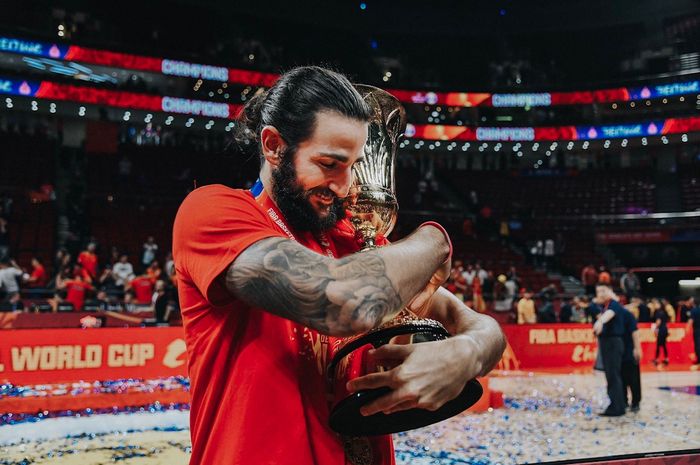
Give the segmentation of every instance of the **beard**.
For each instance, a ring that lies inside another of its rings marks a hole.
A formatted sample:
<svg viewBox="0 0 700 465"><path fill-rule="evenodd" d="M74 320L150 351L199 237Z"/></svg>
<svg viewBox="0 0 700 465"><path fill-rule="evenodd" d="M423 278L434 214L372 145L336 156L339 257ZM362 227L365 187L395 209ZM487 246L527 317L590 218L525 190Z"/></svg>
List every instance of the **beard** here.
<svg viewBox="0 0 700 465"><path fill-rule="evenodd" d="M345 210L343 204L343 200L339 198L328 188L316 188L306 191L300 186L295 168L293 163L294 153L287 152L282 155L280 163L277 169L273 169L271 174L272 180L272 192L274 201L284 217L289 223L293 230L303 232L321 233L330 229L340 220L345 218ZM308 197L317 194L334 197L327 216L321 217L310 202Z"/></svg>

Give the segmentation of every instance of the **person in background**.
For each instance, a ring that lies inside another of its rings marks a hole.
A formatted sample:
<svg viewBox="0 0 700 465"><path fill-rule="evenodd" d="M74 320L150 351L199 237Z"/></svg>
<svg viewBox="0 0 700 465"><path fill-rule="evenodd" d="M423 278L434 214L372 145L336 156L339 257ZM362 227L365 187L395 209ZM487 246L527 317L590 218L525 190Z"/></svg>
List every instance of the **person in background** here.
<svg viewBox="0 0 700 465"><path fill-rule="evenodd" d="M475 276L476 276L476 271L470 263L462 274L465 280L467 286L472 286L473 281Z"/></svg>
<svg viewBox="0 0 700 465"><path fill-rule="evenodd" d="M162 271L157 260L153 260L146 270L146 274L151 280L154 284L160 279L161 279Z"/></svg>
<svg viewBox="0 0 700 465"><path fill-rule="evenodd" d="M107 294L104 290L98 290L96 297L95 302L99 311L104 311L110 310L110 303L109 298Z"/></svg>
<svg viewBox="0 0 700 465"><path fill-rule="evenodd" d="M559 314L559 323L571 323L573 315L573 307L571 298L567 297L563 297L562 303Z"/></svg>
<svg viewBox="0 0 700 465"><path fill-rule="evenodd" d="M639 302L637 306L638 310L638 316L637 320L641 323L646 323L651 322L651 312L649 307L643 299L639 298L638 299Z"/></svg>
<svg viewBox="0 0 700 465"><path fill-rule="evenodd" d="M572 310L571 322L576 323L586 323L585 305L583 305L581 300L581 296L575 296L572 300L571 306Z"/></svg>
<svg viewBox="0 0 700 465"><path fill-rule="evenodd" d="M48 275L44 267L41 263L38 258L34 257L31 261L32 270L25 281L25 286L31 288L43 288L47 286L48 280Z"/></svg>
<svg viewBox="0 0 700 465"><path fill-rule="evenodd" d="M688 320L689 313L696 305L695 298L691 296L691 297L684 301L679 299L678 304L678 311L677 313L679 317L679 322L687 322Z"/></svg>
<svg viewBox="0 0 700 465"><path fill-rule="evenodd" d="M532 324L537 323L535 304L532 298L532 294L525 289L522 296L517 305L517 324Z"/></svg>
<svg viewBox="0 0 700 465"><path fill-rule="evenodd" d="M609 285L611 285L612 281L612 278L610 274L604 265L601 265L599 269L598 279L598 283Z"/></svg>
<svg viewBox="0 0 700 465"><path fill-rule="evenodd" d="M470 291L468 295L468 287L464 275L464 270L462 266L456 267L456 273L454 277L454 285L456 289L455 295L462 301L466 301L468 297L471 301L471 293ZM469 287L469 292L471 289Z"/></svg>
<svg viewBox="0 0 700 465"><path fill-rule="evenodd" d="M483 296L483 292L482 287L481 280L478 275L473 278L472 284L472 289L474 306L473 309L480 313L484 313L486 310L486 305Z"/></svg>
<svg viewBox="0 0 700 465"><path fill-rule="evenodd" d="M18 280L23 274L22 270L13 259L0 261L0 288L4 295L5 299L9 300L12 299L15 294L19 294L20 289Z"/></svg>
<svg viewBox="0 0 700 465"><path fill-rule="evenodd" d="M632 269L628 269L628 271L624 274L620 280L620 286L629 301L640 292L640 282L638 278Z"/></svg>
<svg viewBox="0 0 700 465"><path fill-rule="evenodd" d="M590 296L595 295L595 287L598 281L598 273L591 263L582 269L581 276L581 281L584 286L586 294Z"/></svg>
<svg viewBox="0 0 700 465"><path fill-rule="evenodd" d="M98 276L98 258L95 252L96 250L96 244L91 242L87 245L86 249L79 254L77 261L77 263L83 267L89 276L92 281L96 280Z"/></svg>
<svg viewBox="0 0 700 465"><path fill-rule="evenodd" d="M492 271L488 271L486 278L482 281L482 291L485 301L489 302L493 300L494 291L495 279L494 273Z"/></svg>
<svg viewBox="0 0 700 465"><path fill-rule="evenodd" d="M493 293L494 299L494 310L498 312L503 312L510 311L512 306L512 297L508 293L506 286L507 278L505 274L500 274L497 279L494 285Z"/></svg>
<svg viewBox="0 0 700 465"><path fill-rule="evenodd" d="M168 252L166 256L164 268L164 272L165 272L167 277L172 277L175 273L175 266L174 261L172 257L172 252Z"/></svg>
<svg viewBox="0 0 700 465"><path fill-rule="evenodd" d="M663 307L669 317L669 322L673 323L676 322L676 311L675 309L668 299L662 297L661 301L662 309Z"/></svg>
<svg viewBox="0 0 700 465"><path fill-rule="evenodd" d="M555 323L557 319L553 304L550 300L544 300L542 305L537 311L537 322L546 324Z"/></svg>
<svg viewBox="0 0 700 465"><path fill-rule="evenodd" d="M85 298L88 291L93 290L91 284L84 280L83 275L79 274L70 279L63 280L57 288L65 290L66 294L65 301L71 303L73 306L74 311L82 311L84 306Z"/></svg>
<svg viewBox="0 0 700 465"><path fill-rule="evenodd" d="M144 267L147 267L155 260L158 249L158 245L156 244L153 236L149 236L143 246L143 250L142 263Z"/></svg>
<svg viewBox="0 0 700 465"><path fill-rule="evenodd" d="M692 307L687 313L687 332L692 329L694 345L695 360L690 370L697 371L700 367L700 307L696 305L693 297L690 297L687 302L687 305Z"/></svg>
<svg viewBox="0 0 700 465"><path fill-rule="evenodd" d="M128 260L128 256L124 254L120 257L119 262L113 265L112 270L112 275L115 280L115 284L118 286L124 286L134 278L134 272L133 267Z"/></svg>
<svg viewBox="0 0 700 465"><path fill-rule="evenodd" d="M596 287L596 301L602 305L603 311L593 325L594 332L599 338L599 350L607 383L607 392L610 399L610 403L606 410L599 415L603 416L620 416L625 414L624 397L624 391L622 377L622 361L624 353L624 344L623 337L625 332L624 317L625 309L617 302L616 297L609 285L600 283Z"/></svg>
<svg viewBox="0 0 700 465"><path fill-rule="evenodd" d="M624 328L624 333L623 337L624 349L622 360L622 372L621 372L625 397L625 406L629 405L632 412L639 412L641 397L640 362L642 355L641 344L636 319L628 309L623 312ZM628 389L631 394L631 404L628 400Z"/></svg>
<svg viewBox="0 0 700 465"><path fill-rule="evenodd" d="M508 273L506 275L509 281L513 281L514 285L516 286L514 290L513 294L514 296L517 291L517 290L520 286L520 279L517 273L517 270L515 266L510 266Z"/></svg>
<svg viewBox="0 0 700 465"><path fill-rule="evenodd" d="M667 366L669 362L667 344L669 315L661 304L657 298L652 299L654 311L653 315L654 325L654 332L656 336L656 343L655 356L652 362L654 365L658 365L658 359L662 348L664 353L664 358L662 363Z"/></svg>
<svg viewBox="0 0 700 465"><path fill-rule="evenodd" d="M154 313L157 324L163 324L168 322L168 296L164 280L158 280L155 285L155 291L152 302L153 302Z"/></svg>
<svg viewBox="0 0 700 465"><path fill-rule="evenodd" d="M150 279L148 275L141 275L130 281L125 288L125 291L133 291L135 298L135 303L143 305L147 305L152 303L152 299L154 286L154 282Z"/></svg>
<svg viewBox="0 0 700 465"><path fill-rule="evenodd" d="M581 296L580 300L582 305L584 309L585 317L586 322L593 323L596 321L601 312L601 309L599 305L587 296Z"/></svg>
<svg viewBox="0 0 700 465"><path fill-rule="evenodd" d="M137 312L138 308L134 301L134 294L133 290L129 290L124 292L123 307L124 312Z"/></svg>

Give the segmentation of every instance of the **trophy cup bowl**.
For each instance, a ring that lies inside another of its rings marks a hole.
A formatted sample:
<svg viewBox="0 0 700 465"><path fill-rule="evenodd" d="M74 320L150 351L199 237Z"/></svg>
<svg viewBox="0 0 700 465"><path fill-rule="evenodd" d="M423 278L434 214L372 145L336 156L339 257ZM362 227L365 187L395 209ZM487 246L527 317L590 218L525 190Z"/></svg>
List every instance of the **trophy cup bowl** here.
<svg viewBox="0 0 700 465"><path fill-rule="evenodd" d="M330 415L330 428L339 433L350 436L365 436L389 434L421 427L438 422L458 414L477 402L483 392L481 385L475 380L468 381L460 394L435 411L417 408L409 409L386 415L382 412L369 416L363 416L360 412L361 407L390 392L390 388L369 389L351 393L346 390L347 381L372 373L391 369L376 362L369 354L369 350L389 343L408 344L447 339L450 335L440 322L431 319L418 317L406 308L391 320L368 332L343 340L327 369L335 400ZM365 159L354 166L354 181L345 204L347 214L362 244L361 252L377 248L375 242L378 235L387 236L395 225L398 209L395 193L395 161L398 142L405 129L406 123L405 111L397 99L379 88L363 85L355 85L372 110L367 141L364 150Z"/></svg>

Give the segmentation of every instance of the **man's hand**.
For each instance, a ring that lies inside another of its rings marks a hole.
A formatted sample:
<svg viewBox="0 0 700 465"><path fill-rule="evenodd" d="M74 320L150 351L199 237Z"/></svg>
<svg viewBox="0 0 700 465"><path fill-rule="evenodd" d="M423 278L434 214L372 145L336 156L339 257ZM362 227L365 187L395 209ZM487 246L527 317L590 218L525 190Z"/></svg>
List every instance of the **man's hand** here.
<svg viewBox="0 0 700 465"><path fill-rule="evenodd" d="M637 363L640 363L642 359L642 353L640 349L634 348L633 350L633 354L634 358Z"/></svg>
<svg viewBox="0 0 700 465"><path fill-rule="evenodd" d="M595 335L598 336L601 334L603 328L603 324L601 320L599 319L594 323L593 328L593 330Z"/></svg>
<svg viewBox="0 0 700 465"><path fill-rule="evenodd" d="M378 365L395 366L390 370L366 375L350 381L347 386L349 391L354 392L359 390L389 387L392 391L362 408L361 413L367 416L380 412L387 414L406 409L419 408L434 411L460 394L467 382L479 375L483 367L478 356L477 346L471 338L458 336L446 340L413 344L388 344L370 352L369 355L375 358Z"/></svg>

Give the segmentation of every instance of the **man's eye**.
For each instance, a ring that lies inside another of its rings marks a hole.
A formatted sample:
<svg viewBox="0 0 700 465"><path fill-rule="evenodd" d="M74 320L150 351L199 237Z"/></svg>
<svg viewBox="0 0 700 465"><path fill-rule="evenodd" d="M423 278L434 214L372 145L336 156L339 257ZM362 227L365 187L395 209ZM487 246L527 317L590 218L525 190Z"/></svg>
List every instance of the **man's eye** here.
<svg viewBox="0 0 700 465"><path fill-rule="evenodd" d="M320 162L321 166L322 166L327 169L331 169L335 168L336 164L333 162L328 163Z"/></svg>

